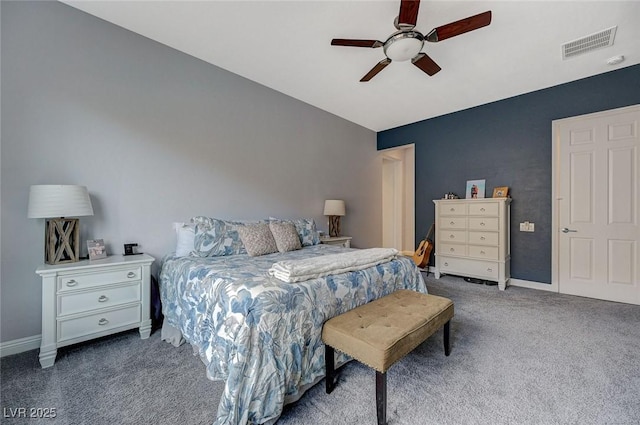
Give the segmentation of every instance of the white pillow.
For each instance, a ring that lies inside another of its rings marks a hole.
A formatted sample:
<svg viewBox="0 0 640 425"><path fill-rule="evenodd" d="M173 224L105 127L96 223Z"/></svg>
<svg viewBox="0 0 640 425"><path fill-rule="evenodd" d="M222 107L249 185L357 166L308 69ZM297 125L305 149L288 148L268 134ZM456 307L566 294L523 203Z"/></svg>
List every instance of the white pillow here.
<svg viewBox="0 0 640 425"><path fill-rule="evenodd" d="M175 255L179 257L188 256L194 250L195 232L195 226L191 224L178 222L179 223L174 223L174 228L176 232L177 240L175 252Z"/></svg>

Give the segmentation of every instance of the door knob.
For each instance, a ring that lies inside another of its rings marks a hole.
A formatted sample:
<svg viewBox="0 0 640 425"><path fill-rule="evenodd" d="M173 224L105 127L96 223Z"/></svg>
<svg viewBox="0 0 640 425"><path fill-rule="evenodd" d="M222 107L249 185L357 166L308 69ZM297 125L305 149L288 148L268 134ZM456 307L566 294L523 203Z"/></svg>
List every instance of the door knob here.
<svg viewBox="0 0 640 425"><path fill-rule="evenodd" d="M564 228L560 230L564 233L574 232L577 232L577 230L569 229L565 227L566 228Z"/></svg>

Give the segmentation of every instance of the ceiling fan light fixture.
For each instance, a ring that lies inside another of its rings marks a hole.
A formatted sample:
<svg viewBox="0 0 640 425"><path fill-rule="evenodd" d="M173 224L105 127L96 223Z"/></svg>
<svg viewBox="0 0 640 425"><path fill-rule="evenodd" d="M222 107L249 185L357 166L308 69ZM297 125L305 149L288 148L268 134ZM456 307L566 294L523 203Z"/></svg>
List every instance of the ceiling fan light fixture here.
<svg viewBox="0 0 640 425"><path fill-rule="evenodd" d="M387 57L393 61L407 61L419 54L424 44L424 37L418 32L411 31L407 32L400 32L393 35L384 43L384 52Z"/></svg>
<svg viewBox="0 0 640 425"><path fill-rule="evenodd" d="M420 0L401 0L399 13L393 22L397 30L383 43L377 40L347 39L333 39L330 45L372 48L383 47L386 58L376 64L360 81L365 82L369 81L393 61L403 62L411 60L412 64L429 76L433 76L442 69L432 58L422 51L425 40L429 42L439 42L490 25L492 17L492 11L488 11L443 25L435 28L428 33L426 37L420 32L414 29L417 21Z"/></svg>

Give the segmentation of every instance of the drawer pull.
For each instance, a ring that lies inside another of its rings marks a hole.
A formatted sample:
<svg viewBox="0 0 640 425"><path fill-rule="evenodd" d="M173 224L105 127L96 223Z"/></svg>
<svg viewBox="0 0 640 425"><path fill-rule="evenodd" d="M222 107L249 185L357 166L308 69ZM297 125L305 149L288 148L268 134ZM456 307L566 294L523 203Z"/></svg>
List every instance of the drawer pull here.
<svg viewBox="0 0 640 425"><path fill-rule="evenodd" d="M492 272L492 269L491 268L487 268L487 272Z"/></svg>
<svg viewBox="0 0 640 425"><path fill-rule="evenodd" d="M485 240L486 239L483 235L482 237L481 235L480 240Z"/></svg>
<svg viewBox="0 0 640 425"><path fill-rule="evenodd" d="M485 211L485 208L480 208L480 211L483 212Z"/></svg>
<svg viewBox="0 0 640 425"><path fill-rule="evenodd" d="M484 253L486 252L481 250L480 253L482 255L486 254Z"/></svg>
<svg viewBox="0 0 640 425"><path fill-rule="evenodd" d="M98 298L98 302L104 302L108 301L108 297L104 295L102 295Z"/></svg>
<svg viewBox="0 0 640 425"><path fill-rule="evenodd" d="M454 248L450 248L451 253L452 252L455 252L455 249Z"/></svg>
<svg viewBox="0 0 640 425"><path fill-rule="evenodd" d="M103 326L109 323L109 321L107 319L103 318L101 318L98 323L101 326Z"/></svg>
<svg viewBox="0 0 640 425"><path fill-rule="evenodd" d="M129 272L127 275L128 278L132 278L136 277L136 273L132 272Z"/></svg>
<svg viewBox="0 0 640 425"><path fill-rule="evenodd" d="M73 279L72 279L70 280L65 284L69 287L73 287L77 285L79 283Z"/></svg>
<svg viewBox="0 0 640 425"><path fill-rule="evenodd" d="M453 212L455 211L455 208L450 208L450 211Z"/></svg>
<svg viewBox="0 0 640 425"><path fill-rule="evenodd" d="M455 237L455 235L451 234L450 237L452 239L456 238Z"/></svg>
<svg viewBox="0 0 640 425"><path fill-rule="evenodd" d="M485 223L483 222L480 223L481 226L485 226Z"/></svg>
<svg viewBox="0 0 640 425"><path fill-rule="evenodd" d="M445 261L444 266L448 266L448 262L446 262Z"/></svg>

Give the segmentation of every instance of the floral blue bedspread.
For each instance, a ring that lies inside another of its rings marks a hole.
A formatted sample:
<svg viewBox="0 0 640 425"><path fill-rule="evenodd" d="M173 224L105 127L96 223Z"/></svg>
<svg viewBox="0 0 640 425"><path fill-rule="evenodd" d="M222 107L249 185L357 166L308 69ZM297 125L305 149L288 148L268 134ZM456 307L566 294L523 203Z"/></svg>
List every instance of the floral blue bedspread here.
<svg viewBox="0 0 640 425"><path fill-rule="evenodd" d="M404 257L363 270L295 283L286 283L268 275L267 271L276 261L335 253L345 248L328 245L313 245L297 251L253 257L242 255L218 257L165 257L160 276L160 290L165 320L178 329L199 354L206 367L209 379L225 381L225 389L219 404L215 425L274 422L280 415L285 403L296 399L313 384L324 376L324 346L320 337L323 323L330 318L402 288L427 293L423 279L411 258Z"/></svg>

